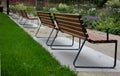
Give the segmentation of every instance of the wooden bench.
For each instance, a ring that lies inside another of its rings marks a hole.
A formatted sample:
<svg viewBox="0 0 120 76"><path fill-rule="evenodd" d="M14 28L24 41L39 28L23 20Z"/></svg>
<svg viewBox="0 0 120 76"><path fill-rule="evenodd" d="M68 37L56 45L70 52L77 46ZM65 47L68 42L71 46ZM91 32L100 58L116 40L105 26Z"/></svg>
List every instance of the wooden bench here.
<svg viewBox="0 0 120 76"><path fill-rule="evenodd" d="M53 40L52 44L51 43L51 47L52 49L52 45L53 45L55 40L57 37L58 32L61 31L63 33L65 33L73 36L74 37L80 38L79 39L79 44L81 44L81 45L79 49L79 51L76 56L73 62L73 65L77 68L115 68L117 60L117 40L111 39L110 39L107 34L107 37L103 37L99 35L96 35L92 33L88 33L84 25L84 23L82 19L82 16L80 15L64 14L54 14L55 19L57 23L58 29L59 29L54 39ZM114 60L113 66L108 67L110 66L80 66L76 65L76 62L81 51L86 41L88 41L88 42L96 44L97 43L114 43L115 45ZM83 40L82 44L81 42L81 38Z"/></svg>
<svg viewBox="0 0 120 76"><path fill-rule="evenodd" d="M53 19L51 15L51 13L47 12L38 11L37 13L39 18L41 22L37 31L35 35L35 37L40 38L48 38L46 42L46 43L49 47L48 41L49 43L50 38L54 38L52 37L51 36L55 29L56 31L57 29ZM42 25L48 27L52 29L48 37L44 37L38 36L38 34Z"/></svg>
<svg viewBox="0 0 120 76"><path fill-rule="evenodd" d="M59 30L56 24L55 25L55 20L54 20L52 15L50 14L52 13L39 11L37 13L39 18L41 22L41 23L35 35L35 37L40 38L47 38L46 37L41 37L37 36L42 25L45 26L50 27L48 28L52 28L52 30L49 35L48 37L47 37L48 38L46 42L47 45L50 46L52 46L50 45L52 44L48 41L50 41L50 38L54 38L55 37L51 37L53 32L54 32L55 29L56 31L55 35L57 35L57 31ZM72 44L68 45L62 45L56 44L52 45L53 46L67 46L65 47L73 46L74 42L73 43L74 39L72 39Z"/></svg>
<svg viewBox="0 0 120 76"><path fill-rule="evenodd" d="M37 24L39 25L39 19L36 17L29 17L27 12L24 10L19 10L18 12L21 17L27 20L24 20L24 24L22 25L26 25L25 24L28 20L32 20L31 21L32 24L34 20L37 20L38 21Z"/></svg>

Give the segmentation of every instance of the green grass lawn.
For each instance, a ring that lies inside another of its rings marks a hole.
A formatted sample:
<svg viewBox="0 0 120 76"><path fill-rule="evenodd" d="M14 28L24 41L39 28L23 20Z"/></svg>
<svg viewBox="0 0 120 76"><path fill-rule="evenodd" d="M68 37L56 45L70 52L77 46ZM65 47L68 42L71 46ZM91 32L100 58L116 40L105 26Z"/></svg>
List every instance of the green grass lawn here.
<svg viewBox="0 0 120 76"><path fill-rule="evenodd" d="M40 45L35 41L34 41L30 35L29 35L15 23L6 15L2 13L0 13L0 46L1 70L1 75L4 76L76 76L75 72L71 71L67 68L60 65L60 63L54 59L48 51L47 51Z"/></svg>

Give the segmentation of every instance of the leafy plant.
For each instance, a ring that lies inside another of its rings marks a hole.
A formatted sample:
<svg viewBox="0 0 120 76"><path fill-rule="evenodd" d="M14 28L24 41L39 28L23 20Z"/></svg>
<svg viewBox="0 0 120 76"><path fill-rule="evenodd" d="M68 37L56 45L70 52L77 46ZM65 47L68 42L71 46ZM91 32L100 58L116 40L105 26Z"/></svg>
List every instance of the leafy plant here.
<svg viewBox="0 0 120 76"><path fill-rule="evenodd" d="M109 32L113 34L120 35L120 25L119 27L111 28Z"/></svg>
<svg viewBox="0 0 120 76"><path fill-rule="evenodd" d="M106 0L98 0L97 5L99 7L103 7L103 5L108 1Z"/></svg>
<svg viewBox="0 0 120 76"><path fill-rule="evenodd" d="M113 34L120 35L120 24L116 25L116 23L114 23L114 18L110 17L108 17L104 19L104 18L101 19L99 23L98 22L94 28L100 31L101 31L105 32L107 28L109 28L109 32Z"/></svg>
<svg viewBox="0 0 120 76"><path fill-rule="evenodd" d="M65 4L60 3L57 8L57 10L61 13L72 13L73 12L73 8Z"/></svg>
<svg viewBox="0 0 120 76"><path fill-rule="evenodd" d="M22 3L20 4L15 5L15 7L19 10L26 10L26 6Z"/></svg>
<svg viewBox="0 0 120 76"><path fill-rule="evenodd" d="M42 11L45 12L49 12L49 9L51 8L43 7Z"/></svg>
<svg viewBox="0 0 120 76"><path fill-rule="evenodd" d="M51 13L57 13L59 11L55 8L50 8L49 11Z"/></svg>
<svg viewBox="0 0 120 76"><path fill-rule="evenodd" d="M110 0L105 4L108 6L114 7L115 8L119 8L120 6L120 0Z"/></svg>
<svg viewBox="0 0 120 76"><path fill-rule="evenodd" d="M88 10L87 13L88 15L95 16L96 14L96 8L92 8Z"/></svg>

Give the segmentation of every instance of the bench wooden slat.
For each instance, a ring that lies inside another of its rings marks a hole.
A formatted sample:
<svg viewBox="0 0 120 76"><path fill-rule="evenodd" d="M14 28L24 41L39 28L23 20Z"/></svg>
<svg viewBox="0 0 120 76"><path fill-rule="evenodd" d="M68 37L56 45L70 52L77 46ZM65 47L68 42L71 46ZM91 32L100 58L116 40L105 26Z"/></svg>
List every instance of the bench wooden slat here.
<svg viewBox="0 0 120 76"><path fill-rule="evenodd" d="M73 31L81 32L82 30L82 29L78 27L70 26L63 24L59 24L60 26L60 28L66 28L70 30L75 30ZM82 33L83 33L83 32L82 31Z"/></svg>
<svg viewBox="0 0 120 76"><path fill-rule="evenodd" d="M75 18L81 18L80 15L77 15L73 14L75 15L71 14L53 14L57 17L58 16L66 17Z"/></svg>
<svg viewBox="0 0 120 76"><path fill-rule="evenodd" d="M48 17L51 15L49 14L41 14L41 12L37 12L38 14L38 16L43 16L46 17L44 16Z"/></svg>
<svg viewBox="0 0 120 76"><path fill-rule="evenodd" d="M39 19L40 17L41 23L42 24L49 27L54 28L55 26L50 13L46 12L39 12L41 11L37 12Z"/></svg>
<svg viewBox="0 0 120 76"><path fill-rule="evenodd" d="M77 29L77 31L75 30L63 27L61 27L61 31L64 32L64 29L66 33L66 31L76 34L83 36L85 36L83 32L79 32ZM73 34L73 36L74 36L74 35Z"/></svg>
<svg viewBox="0 0 120 76"><path fill-rule="evenodd" d="M23 17L29 19L29 18L26 11L25 10L21 10L22 14Z"/></svg>
<svg viewBox="0 0 120 76"><path fill-rule="evenodd" d="M74 26L69 26L69 24L60 23L58 24L62 26L65 27L63 26L73 29L74 27L74 29L82 31L82 28L80 26L76 26L72 25Z"/></svg>
<svg viewBox="0 0 120 76"><path fill-rule="evenodd" d="M59 23L68 24L70 26L72 26L81 27L80 23L69 21L62 20L56 19L58 23L58 27L59 25Z"/></svg>
<svg viewBox="0 0 120 76"><path fill-rule="evenodd" d="M40 20L48 23L52 23L53 25L53 23L50 19L46 19L42 18Z"/></svg>
<svg viewBox="0 0 120 76"><path fill-rule="evenodd" d="M66 30L62 29L63 33L64 33L64 32L73 36L76 37L83 39L85 38L85 36L81 36L81 35L70 32Z"/></svg>
<svg viewBox="0 0 120 76"><path fill-rule="evenodd" d="M53 23L48 21L49 22L45 21L41 21L42 24L46 24L50 26L54 26Z"/></svg>
<svg viewBox="0 0 120 76"><path fill-rule="evenodd" d="M64 14L55 14L55 18L57 22L58 26L59 27L61 32L67 33L80 38L84 38L87 37L86 29L84 29L83 21L82 20L80 15L76 15Z"/></svg>
<svg viewBox="0 0 120 76"><path fill-rule="evenodd" d="M50 17L50 15L48 14L40 14L39 12L38 16L41 17Z"/></svg>
<svg viewBox="0 0 120 76"><path fill-rule="evenodd" d="M50 20L51 19L48 15L48 17L44 16L39 16L41 18L42 17L42 19L46 19Z"/></svg>
<svg viewBox="0 0 120 76"><path fill-rule="evenodd" d="M48 12L37 11L37 13L44 14L51 14Z"/></svg>
<svg viewBox="0 0 120 76"><path fill-rule="evenodd" d="M52 24L54 23L49 19L47 19L41 18L41 20L42 24L47 25L48 27L48 25L52 27L56 27Z"/></svg>
<svg viewBox="0 0 120 76"><path fill-rule="evenodd" d="M56 16L57 18L57 20L62 20L75 22L79 23L79 19L77 18L69 18L60 16Z"/></svg>

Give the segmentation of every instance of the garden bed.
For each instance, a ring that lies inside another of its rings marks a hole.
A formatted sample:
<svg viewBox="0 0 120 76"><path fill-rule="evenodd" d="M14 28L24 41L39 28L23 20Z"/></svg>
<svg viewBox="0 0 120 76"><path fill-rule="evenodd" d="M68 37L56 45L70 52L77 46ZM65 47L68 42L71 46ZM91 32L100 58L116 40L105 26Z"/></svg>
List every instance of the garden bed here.
<svg viewBox="0 0 120 76"><path fill-rule="evenodd" d="M2 13L0 13L0 39L1 59L1 70L2 76L76 76L76 74L72 71L69 70L69 68L61 66L58 61L56 61L46 49L45 49L30 37L30 35L29 35L18 26L17 25L17 24L12 21L9 17ZM3 20L5 21L2 21Z"/></svg>

